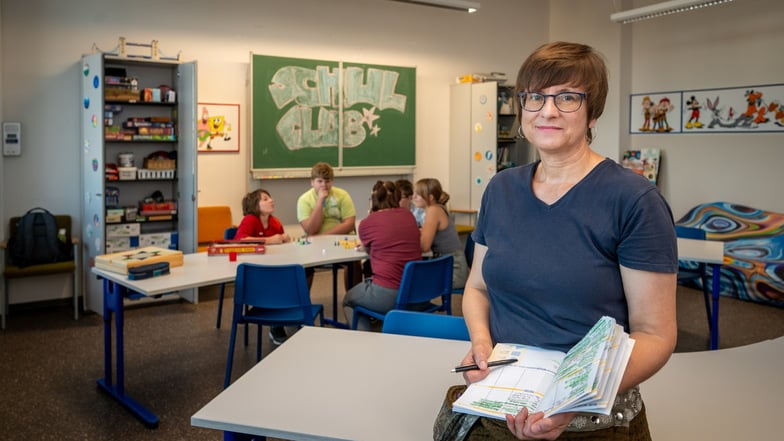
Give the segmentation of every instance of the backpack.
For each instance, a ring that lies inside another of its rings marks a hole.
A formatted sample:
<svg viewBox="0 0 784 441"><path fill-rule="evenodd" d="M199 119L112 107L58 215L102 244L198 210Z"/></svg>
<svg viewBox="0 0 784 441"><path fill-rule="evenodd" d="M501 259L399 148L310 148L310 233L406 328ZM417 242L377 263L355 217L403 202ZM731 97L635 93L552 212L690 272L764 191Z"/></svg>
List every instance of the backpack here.
<svg viewBox="0 0 784 441"><path fill-rule="evenodd" d="M20 267L71 260L73 258L71 245L58 238L58 229L56 217L45 209L38 207L30 210L18 220L16 234L10 238L8 245L11 263Z"/></svg>

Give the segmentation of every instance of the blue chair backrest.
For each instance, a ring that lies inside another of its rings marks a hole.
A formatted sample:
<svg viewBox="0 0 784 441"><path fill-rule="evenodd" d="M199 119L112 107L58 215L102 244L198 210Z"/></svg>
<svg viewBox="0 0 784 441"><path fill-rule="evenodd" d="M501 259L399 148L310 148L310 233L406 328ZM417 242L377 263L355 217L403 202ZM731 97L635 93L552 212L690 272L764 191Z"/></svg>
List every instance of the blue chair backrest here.
<svg viewBox="0 0 784 441"><path fill-rule="evenodd" d="M451 254L432 259L412 261L406 263L398 292L397 303L394 309L406 309L406 304L427 302L436 297L451 295L453 266L453 258Z"/></svg>
<svg viewBox="0 0 784 441"><path fill-rule="evenodd" d="M691 227L680 225L675 225L676 236L682 238L702 240L706 240L706 233L703 229L696 227Z"/></svg>
<svg viewBox="0 0 784 441"><path fill-rule="evenodd" d="M277 309L302 308L303 323L314 325L311 310L311 300L304 269L301 265L261 265L246 263L241 263L237 269L234 297L235 313L245 305L267 309Z"/></svg>
<svg viewBox="0 0 784 441"><path fill-rule="evenodd" d="M446 315L413 311L395 310L387 312L382 328L382 332L386 333L417 336L470 341L469 333L463 317L459 316Z"/></svg>
<svg viewBox="0 0 784 441"><path fill-rule="evenodd" d="M231 227L227 227L224 231L224 240L233 240L236 235L238 228L233 226Z"/></svg>

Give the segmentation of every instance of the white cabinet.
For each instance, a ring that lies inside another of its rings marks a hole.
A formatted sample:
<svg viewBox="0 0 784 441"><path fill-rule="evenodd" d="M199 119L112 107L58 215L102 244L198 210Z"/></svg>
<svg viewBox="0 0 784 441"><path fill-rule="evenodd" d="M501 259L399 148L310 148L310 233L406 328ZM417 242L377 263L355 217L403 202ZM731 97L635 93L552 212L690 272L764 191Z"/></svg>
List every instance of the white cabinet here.
<svg viewBox="0 0 784 441"><path fill-rule="evenodd" d="M513 86L500 85L495 81L480 83L452 84L450 94L450 185L447 190L450 194L450 207L455 210L479 211L482 195L489 181L499 170L525 164L534 160L531 147L518 134L518 124L515 113L516 104Z"/></svg>
<svg viewBox="0 0 784 441"><path fill-rule="evenodd" d="M482 194L490 179L497 171L497 82L456 84L451 86L450 95L450 187L446 190L450 195L450 207L454 209L479 210Z"/></svg>
<svg viewBox="0 0 784 441"><path fill-rule="evenodd" d="M197 205L196 150L196 62L185 63L136 59L99 54L83 56L81 77L82 91L81 115L82 235L85 300L85 308L103 314L102 282L91 273L96 256L125 249L152 244L165 248L175 248L187 253L196 251L196 209ZM184 297L196 302L195 291L178 293Z"/></svg>

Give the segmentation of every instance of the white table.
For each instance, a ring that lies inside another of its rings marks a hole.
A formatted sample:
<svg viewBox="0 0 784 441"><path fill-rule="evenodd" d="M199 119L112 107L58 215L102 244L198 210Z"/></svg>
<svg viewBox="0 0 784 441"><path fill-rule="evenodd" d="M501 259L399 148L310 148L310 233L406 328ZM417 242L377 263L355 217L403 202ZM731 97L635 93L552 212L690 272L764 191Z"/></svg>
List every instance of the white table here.
<svg viewBox="0 0 784 441"><path fill-rule="evenodd" d="M745 346L711 351L674 354L661 371L641 385L641 389L652 434L653 440L779 440L784 438L781 422L784 405L784 381L780 378L784 368L784 337Z"/></svg>
<svg viewBox="0 0 784 441"><path fill-rule="evenodd" d="M432 439L432 426L448 387L463 382L461 375L449 372L469 350L470 342L426 338L327 328L304 327L190 418L192 425L226 431L298 440L321 440L392 441Z"/></svg>
<svg viewBox="0 0 784 441"><path fill-rule="evenodd" d="M342 239L354 240L356 236L334 235L308 237L308 244L292 243L267 246L265 254L255 255L247 254L239 255L236 262L229 261L228 256L209 256L205 253L188 254L184 256L184 265L170 269L170 275L141 280L129 280L126 276L93 267L92 272L103 279L104 302L104 378L97 380L98 386L130 411L148 427L155 428L159 422L158 416L134 400L124 390L124 299L134 293L146 296L151 296L233 281L239 264L244 262L271 265L298 264L308 267L325 265L360 260L367 257L366 253L351 248L345 248L338 242ZM112 321L114 321L116 369L112 367ZM333 276L333 303L337 302L337 283ZM336 317L337 308L334 304L333 321ZM113 380L113 369L117 375Z"/></svg>
<svg viewBox="0 0 784 441"><path fill-rule="evenodd" d="M432 439L432 426L448 386L462 383L462 376L448 372L470 350L469 342L313 327L305 327L192 416L191 425L218 430L296 440L322 440L391 441ZM662 370L641 386L653 440L696 440L781 439L780 416L784 403L784 383L779 378L784 365L784 341L784 337L743 347L713 351L674 354Z"/></svg>
<svg viewBox="0 0 784 441"><path fill-rule="evenodd" d="M719 329L718 325L719 315L720 281L720 272L723 261L724 249L724 243L717 241L701 240L681 238L677 238L678 257L679 259L696 261L705 263L712 268L711 299L705 298L706 306L708 310L708 316L710 332L710 349L714 350L718 349L719 341Z"/></svg>

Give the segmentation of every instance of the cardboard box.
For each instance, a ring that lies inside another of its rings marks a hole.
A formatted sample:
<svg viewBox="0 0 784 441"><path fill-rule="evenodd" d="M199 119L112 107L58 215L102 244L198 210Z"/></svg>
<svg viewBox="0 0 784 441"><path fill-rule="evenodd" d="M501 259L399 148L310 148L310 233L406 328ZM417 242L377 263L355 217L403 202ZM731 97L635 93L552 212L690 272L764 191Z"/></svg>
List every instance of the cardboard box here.
<svg viewBox="0 0 784 441"><path fill-rule="evenodd" d="M183 255L182 251L176 250L170 250L157 247L144 247L137 249L116 253L102 255L95 258L95 267L120 274L128 275L128 269L144 265L161 262L168 262L171 268L183 265Z"/></svg>
<svg viewBox="0 0 784 441"><path fill-rule="evenodd" d="M135 180L136 176L137 168L135 167L118 167L119 176L119 180Z"/></svg>
<svg viewBox="0 0 784 441"><path fill-rule="evenodd" d="M107 238L112 237L119 237L140 236L140 223L124 223L126 224L112 225L106 225L106 234Z"/></svg>
<svg viewBox="0 0 784 441"><path fill-rule="evenodd" d="M125 211L124 209L110 208L107 209L105 222L108 223L118 223L122 222Z"/></svg>
<svg viewBox="0 0 784 441"><path fill-rule="evenodd" d="M125 212L125 220L131 222L136 220L138 209L137 207L130 206L124 208Z"/></svg>
<svg viewBox="0 0 784 441"><path fill-rule="evenodd" d="M105 242L106 253L115 253L119 252L126 251L139 247L139 240L138 236L132 236L130 237L123 237L107 238Z"/></svg>
<svg viewBox="0 0 784 441"><path fill-rule="evenodd" d="M158 233L141 234L139 237L139 246L143 247L154 246L162 248L173 249L177 249L177 241L173 239L174 233L168 232L164 232Z"/></svg>

